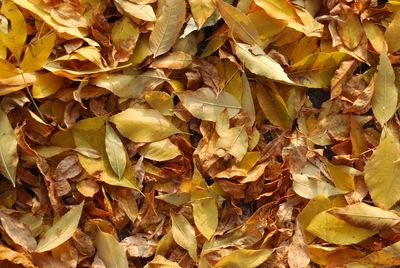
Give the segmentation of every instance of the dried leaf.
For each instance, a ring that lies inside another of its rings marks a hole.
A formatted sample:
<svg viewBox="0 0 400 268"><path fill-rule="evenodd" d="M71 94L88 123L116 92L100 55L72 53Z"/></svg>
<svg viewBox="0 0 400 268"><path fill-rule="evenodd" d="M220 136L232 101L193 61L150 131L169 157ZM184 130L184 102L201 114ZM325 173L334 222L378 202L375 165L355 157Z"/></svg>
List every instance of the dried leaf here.
<svg viewBox="0 0 400 268"><path fill-rule="evenodd" d="M118 242L113 235L102 231L98 231L95 239L94 244L97 250L97 255L104 263L107 267L124 268L128 268L128 260L124 249Z"/></svg>
<svg viewBox="0 0 400 268"><path fill-rule="evenodd" d="M239 267L254 268L260 265L267 260L273 251L268 249L260 249L256 250L246 249L238 249L227 255L221 258L214 267Z"/></svg>
<svg viewBox="0 0 400 268"><path fill-rule="evenodd" d="M105 139L105 149L107 153L109 163L110 163L111 167L120 180L124 173L126 166L126 154L122 142L117 134L111 126L106 122Z"/></svg>
<svg viewBox="0 0 400 268"><path fill-rule="evenodd" d="M159 141L150 143L145 146L140 150L140 154L144 157L151 160L158 161L165 161L173 159L178 156L181 155L179 148L168 139L166 139Z"/></svg>
<svg viewBox="0 0 400 268"><path fill-rule="evenodd" d="M185 16L184 12L181 12L186 9L185 0L159 0L159 7L157 19L153 30L150 36L150 49L154 56L155 57L164 54L169 51L175 42L178 37L184 22Z"/></svg>
<svg viewBox="0 0 400 268"><path fill-rule="evenodd" d="M195 224L197 228L206 239L210 240L214 234L217 228L218 224L218 209L216 201L208 191L204 190L198 190L191 192L191 202L193 209L193 216Z"/></svg>
<svg viewBox="0 0 400 268"><path fill-rule="evenodd" d="M175 242L183 248L187 250L191 258L195 261L197 261L197 245L195 233L194 229L184 216L179 214L171 214L172 226L172 234Z"/></svg>
<svg viewBox="0 0 400 268"><path fill-rule="evenodd" d="M0 170L3 175L15 186L16 182L16 173L18 161L17 146L17 141L15 136L14 131L11 127L10 123L9 123L7 115L0 109Z"/></svg>
<svg viewBox="0 0 400 268"><path fill-rule="evenodd" d="M56 34L53 33L40 38L40 39L34 41L34 43L27 47L25 51L24 57L21 63L21 68L26 72L31 72L36 71L41 69L46 62L53 49L54 44L56 39Z"/></svg>
<svg viewBox="0 0 400 268"><path fill-rule="evenodd" d="M56 247L60 245L72 237L73 234L76 230L83 210L84 202L79 205L75 206L71 209L65 214L49 229L46 232L40 240L36 248L35 252L43 252L51 250Z"/></svg>
<svg viewBox="0 0 400 268"><path fill-rule="evenodd" d="M111 117L110 121L115 124L118 130L122 135L131 140L135 142L150 142L159 141L177 133L182 133L175 126L164 117L156 110L151 109L147 109L129 108L122 112Z"/></svg>
<svg viewBox="0 0 400 268"><path fill-rule="evenodd" d="M398 141L394 134L390 129L386 128L382 133L379 145L377 147L370 158L365 165L365 182L368 187L372 199L376 205L384 209L390 209L400 198L400 193L397 186L400 182L400 167L397 161L400 157L400 146Z"/></svg>

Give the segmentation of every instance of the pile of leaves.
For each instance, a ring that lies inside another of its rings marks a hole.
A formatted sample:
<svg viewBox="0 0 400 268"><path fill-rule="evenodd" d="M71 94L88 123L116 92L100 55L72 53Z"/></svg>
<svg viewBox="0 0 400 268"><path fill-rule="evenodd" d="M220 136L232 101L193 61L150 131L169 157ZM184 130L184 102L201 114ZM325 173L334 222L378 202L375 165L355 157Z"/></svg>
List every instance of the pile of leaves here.
<svg viewBox="0 0 400 268"><path fill-rule="evenodd" d="M400 1L350 0L69 0L2 0L0 10L0 249L0 267L91 267L95 268L158 267L339 267L356 268L400 266L400 125L398 114L400 79Z"/></svg>

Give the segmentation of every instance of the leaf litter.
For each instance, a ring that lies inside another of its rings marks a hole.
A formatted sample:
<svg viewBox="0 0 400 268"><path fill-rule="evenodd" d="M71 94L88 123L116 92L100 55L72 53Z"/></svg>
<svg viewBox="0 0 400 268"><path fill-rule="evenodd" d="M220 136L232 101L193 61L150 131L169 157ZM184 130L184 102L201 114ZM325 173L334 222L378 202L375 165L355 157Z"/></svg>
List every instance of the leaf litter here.
<svg viewBox="0 0 400 268"><path fill-rule="evenodd" d="M113 1L73 0L2 0L0 10L0 214L0 267L202 267L328 267L394 267L400 265L400 123L399 119L400 59L400 6L398 1L282 0L117 0Z"/></svg>

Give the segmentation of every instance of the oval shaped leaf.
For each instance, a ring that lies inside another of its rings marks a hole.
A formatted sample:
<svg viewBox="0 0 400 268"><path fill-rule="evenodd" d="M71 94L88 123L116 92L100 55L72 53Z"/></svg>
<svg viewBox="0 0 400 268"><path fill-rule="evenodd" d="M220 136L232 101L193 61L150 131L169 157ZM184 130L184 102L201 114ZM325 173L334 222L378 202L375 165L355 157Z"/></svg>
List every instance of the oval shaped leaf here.
<svg viewBox="0 0 400 268"><path fill-rule="evenodd" d="M197 261L197 243L194 229L188 221L183 215L177 214L171 214L172 226L172 234L174 239L177 244L188 251L191 258L195 261Z"/></svg>
<svg viewBox="0 0 400 268"><path fill-rule="evenodd" d="M106 267L121 268L128 268L128 262L126 254L124 249L114 237L113 235L98 230L98 232L95 239L94 244L97 250L97 254L99 258L103 261Z"/></svg>
<svg viewBox="0 0 400 268"><path fill-rule="evenodd" d="M38 244L35 251L38 252L43 252L48 251L60 245L69 239L74 233L79 223L79 222L83 208L84 202L74 207L59 219L59 221L55 224L48 230L46 232Z"/></svg>

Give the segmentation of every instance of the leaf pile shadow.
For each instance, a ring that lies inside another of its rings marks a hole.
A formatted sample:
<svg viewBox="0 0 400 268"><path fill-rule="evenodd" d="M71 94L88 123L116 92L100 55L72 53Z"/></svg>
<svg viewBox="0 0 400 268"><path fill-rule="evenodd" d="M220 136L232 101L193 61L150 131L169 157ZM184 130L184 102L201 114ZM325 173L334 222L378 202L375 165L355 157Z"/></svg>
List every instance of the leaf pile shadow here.
<svg viewBox="0 0 400 268"><path fill-rule="evenodd" d="M0 11L0 267L85 267L102 268L153 267L292 267L328 267L363 268L400 266L400 124L398 116L400 80L400 1L346 0L113 0L2 0Z"/></svg>

